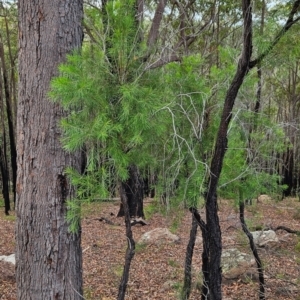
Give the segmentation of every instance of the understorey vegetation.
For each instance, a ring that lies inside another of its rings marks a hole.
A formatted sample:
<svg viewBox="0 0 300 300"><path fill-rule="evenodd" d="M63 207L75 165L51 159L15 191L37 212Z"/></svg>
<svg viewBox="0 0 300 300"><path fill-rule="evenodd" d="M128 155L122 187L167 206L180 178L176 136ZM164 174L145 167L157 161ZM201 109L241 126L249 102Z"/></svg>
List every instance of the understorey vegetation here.
<svg viewBox="0 0 300 300"><path fill-rule="evenodd" d="M69 160L54 178L45 180L53 182L60 192L69 232L79 238L83 204L119 200L118 218L125 221L127 248L117 299L125 299L131 266L136 250L136 242L133 237L132 226L138 224L147 225L144 199L150 197L163 214L176 213L179 221L185 211L190 211L190 239L186 246L184 281L180 294L182 299L189 299L192 287L192 262L197 232L201 232L203 242L201 299L222 300L222 233L218 207L221 199L229 199L239 211L241 225L256 261L260 285L257 293L260 300L265 298L265 286L264 269L245 218L245 206L262 194L267 194L277 202L288 196L299 197L300 172L299 133L299 42L297 36L300 17L300 1L283 1L279 3L266 0L255 1L198 1L88 0L83 3L84 15L79 32L84 31L84 39L64 53L65 59L53 62L59 67L49 78L42 91L50 111L55 117L55 126L49 123L49 132L57 132L55 139ZM1 102L0 163L5 213L10 211L10 192L15 198L17 189L16 124L17 115L15 59L17 48L12 46L17 37L13 30L17 9L15 3L7 4L0 3L0 76ZM24 147L22 127L30 126L23 113L19 113L19 157L23 159ZM20 108L26 110L26 86L26 79L19 78ZM22 177L23 164L20 159L19 191L23 188ZM53 166L47 157L41 162ZM45 129L41 131L36 139L43 137ZM20 35L19 46L23 45Z"/></svg>

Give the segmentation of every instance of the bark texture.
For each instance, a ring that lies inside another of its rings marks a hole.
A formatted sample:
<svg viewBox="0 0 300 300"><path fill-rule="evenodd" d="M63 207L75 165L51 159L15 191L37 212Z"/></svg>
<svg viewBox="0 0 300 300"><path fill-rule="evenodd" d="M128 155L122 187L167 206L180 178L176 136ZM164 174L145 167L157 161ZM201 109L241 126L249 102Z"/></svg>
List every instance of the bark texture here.
<svg viewBox="0 0 300 300"><path fill-rule="evenodd" d="M51 299L82 299L82 258L80 244L80 229L78 234L69 233L66 218L66 200L70 198L74 192L64 174L66 166L72 166L80 170L81 160L80 153L70 154L64 152L60 143L61 133L59 128L58 121L64 113L60 106L49 101L47 95L51 78L57 74L57 66L64 61L66 54L73 49L81 46L83 36L81 24L83 13L83 0L31 0L19 0L19 99L17 121L17 148L18 152L17 197L16 254L17 263L16 272L18 299L46 300Z"/></svg>

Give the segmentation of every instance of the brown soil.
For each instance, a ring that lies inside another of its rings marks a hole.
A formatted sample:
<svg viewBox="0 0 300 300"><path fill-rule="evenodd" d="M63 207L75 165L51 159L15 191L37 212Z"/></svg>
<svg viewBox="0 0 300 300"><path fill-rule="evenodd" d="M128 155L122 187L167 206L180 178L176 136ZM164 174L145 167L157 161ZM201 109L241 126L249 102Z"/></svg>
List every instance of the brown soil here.
<svg viewBox="0 0 300 300"><path fill-rule="evenodd" d="M149 204L152 208L152 213L147 220L148 226L133 226L134 237L136 241L147 231L159 227L167 227L180 237L180 242L175 244L137 246L136 253L132 263L126 299L133 300L179 299L180 290L183 279L185 252L188 241L191 222L191 216L189 212L182 209L172 212L164 216L158 212L153 213L153 203ZM110 203L92 204L85 208L85 216L82 222L83 231L82 240L84 276L84 299L117 299L118 287L122 272L125 252L127 245L123 220L115 217L118 211L118 202ZM279 229L277 233L280 241L277 246L269 249L265 248L258 250L265 267L266 299L300 299L300 238ZM295 199L286 199L281 202L277 203L263 196L258 204L246 207L246 215L249 225L256 226L275 227L282 225L295 230L300 230L300 203ZM241 229L238 212L233 208L231 201L222 200L220 204L220 217L224 249L235 247L245 252L250 253L248 242ZM223 282L223 299L229 300L248 299L258 299L258 283L255 279L247 282L236 280L231 282ZM4 216L2 208L0 214L0 255L8 255L14 252L14 216ZM0 300L11 300L16 299L16 290L14 270L14 266L0 261ZM190 299L200 299L201 275L201 244L196 244L193 259L193 289ZM113 225L99 219L104 218L114 223ZM151 210L146 208L146 212Z"/></svg>

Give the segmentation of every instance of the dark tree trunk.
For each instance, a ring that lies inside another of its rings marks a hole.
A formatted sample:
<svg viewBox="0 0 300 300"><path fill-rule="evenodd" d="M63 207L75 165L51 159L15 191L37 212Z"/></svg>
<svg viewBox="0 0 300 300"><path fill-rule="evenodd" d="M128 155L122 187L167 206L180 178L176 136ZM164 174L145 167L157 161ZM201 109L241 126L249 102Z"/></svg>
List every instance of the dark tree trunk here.
<svg viewBox="0 0 300 300"><path fill-rule="evenodd" d="M285 197L290 196L294 196L297 189L297 181L294 175L294 156L293 149L286 149L288 150L284 153L283 160L283 164L284 163L282 172L283 180L283 184L287 185L287 189L285 189L283 193Z"/></svg>
<svg viewBox="0 0 300 300"><path fill-rule="evenodd" d="M147 197L154 198L155 196L155 186L157 183L157 175L153 172L150 170L148 170L148 171L144 177L143 179L144 191L144 196Z"/></svg>
<svg viewBox="0 0 300 300"><path fill-rule="evenodd" d="M144 190L143 178L142 178L136 165L132 165L128 168L129 176L128 180L124 183L123 183L125 192L127 199L128 206L130 217L137 217L144 218L143 204ZM121 217L125 216L124 207L122 200L121 202L120 209L117 216Z"/></svg>
<svg viewBox="0 0 300 300"><path fill-rule="evenodd" d="M207 241L209 263L208 261L209 280L208 284L209 292L208 296L210 300L221 300L222 298L221 284L222 280L221 261L222 244L221 239L221 233L218 214L217 197L217 188L220 175L222 169L222 165L227 147L227 132L232 115L232 111L236 97L245 77L248 73L250 60L252 51L252 25L251 0L242 0L242 6L244 22L243 49L241 56L238 63L237 71L227 92L225 100L222 114L211 164L209 181L207 190L205 207L206 209L206 225L209 229L207 232Z"/></svg>
<svg viewBox="0 0 300 300"><path fill-rule="evenodd" d="M196 208L190 208L191 214L192 212L193 218L192 227L190 233L190 239L187 248L185 266L185 274L183 290L181 299L188 299L190 294L191 288L191 266L193 254L193 250L195 244L197 229L198 224L202 233L203 243L202 262L202 266L203 280L202 287L201 300L207 300L209 296L209 291L208 287L209 279L209 251L207 242L208 240L208 234L207 227L205 223L201 218L200 214Z"/></svg>
<svg viewBox="0 0 300 300"><path fill-rule="evenodd" d="M0 166L2 185L2 193L4 201L5 210L5 214L9 216L9 212L11 209L10 203L9 188L9 172L7 158L7 153L6 132L5 119L4 106L4 102L2 96L3 96L1 92L0 93L0 100L1 116L2 134L1 138L0 157ZM2 78L0 78L0 92L2 89Z"/></svg>
<svg viewBox="0 0 300 300"><path fill-rule="evenodd" d="M122 183L120 189L120 195L124 211L125 216L126 234L128 245L125 256L125 262L122 276L121 281L119 287L118 298L116 299L120 300L124 300L128 281L129 277L129 273L132 259L133 259L135 252L135 241L133 240L133 236L131 228L131 222L129 209L127 196L126 191L126 184Z"/></svg>
<svg viewBox="0 0 300 300"><path fill-rule="evenodd" d="M183 300L189 299L190 294L191 292L192 276L191 272L192 268L192 261L195 243L196 239L198 223L193 213L192 214L192 225L190 231L190 236L186 251L185 263L184 276L184 283L182 291L181 298Z"/></svg>
<svg viewBox="0 0 300 300"><path fill-rule="evenodd" d="M4 146L0 147L0 168L2 180L2 194L4 199L5 211L5 215L9 215L9 211L11 210L10 204L9 189L9 177L8 175L9 173L7 168L6 151L4 150L6 146L5 140L5 136L3 136L3 145Z"/></svg>
<svg viewBox="0 0 300 300"><path fill-rule="evenodd" d="M209 291L208 287L209 281L209 255L208 232L207 227L205 223L201 218L200 214L197 210L193 210L193 212L194 216L197 221L202 233L203 244L202 261L202 272L203 276L202 291L201 300L205 300L208 299L208 295Z"/></svg>
<svg viewBox="0 0 300 300"><path fill-rule="evenodd" d="M263 266L257 251L257 249L254 242L253 237L251 233L248 229L246 223L244 219L244 203L242 200L239 205L240 216L240 220L242 225L243 230L247 236L249 240L251 250L256 261L258 273L259 275L259 298L260 300L264 300L265 298L265 284L264 279Z"/></svg>
<svg viewBox="0 0 300 300"><path fill-rule="evenodd" d="M37 0L33 1L19 0L19 70L17 132L18 165L16 210L17 214L16 237L16 270L17 292L18 299L69 300L82 300L82 256L80 244L81 238L81 229L75 234L69 232L66 218L67 206L66 200L71 200L74 195L74 191L64 173L67 166L75 168L79 173L81 166L81 152L67 153L62 149L59 121L66 114L58 104L50 102L47 95L51 78L56 75L58 65L64 61L66 54L75 48L80 48L83 36L82 32L83 0Z"/></svg>
<svg viewBox="0 0 300 300"><path fill-rule="evenodd" d="M0 57L2 66L3 76L4 89L6 109L8 128L9 139L10 149L10 156L12 175L12 189L14 202L15 204L16 195L16 191L17 169L17 154L15 141L14 126L13 114L12 107L12 99L9 87L9 82L6 67L4 55L4 50L2 42L0 45Z"/></svg>

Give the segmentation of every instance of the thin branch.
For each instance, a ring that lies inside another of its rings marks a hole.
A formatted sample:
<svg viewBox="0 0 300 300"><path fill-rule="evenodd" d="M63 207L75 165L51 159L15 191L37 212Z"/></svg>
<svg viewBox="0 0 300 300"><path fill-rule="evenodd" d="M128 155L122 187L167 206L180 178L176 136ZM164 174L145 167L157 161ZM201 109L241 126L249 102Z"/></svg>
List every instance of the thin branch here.
<svg viewBox="0 0 300 300"><path fill-rule="evenodd" d="M259 288L260 286L259 294L259 298L260 300L264 300L265 298L265 286L264 277L263 266L259 256L257 250L256 246L254 242L253 236L249 230L246 224L244 217L244 203L242 200L239 205L240 217L240 221L242 225L242 228L245 234L247 235L251 249L257 265L257 268L259 276Z"/></svg>
<svg viewBox="0 0 300 300"><path fill-rule="evenodd" d="M250 69L254 67L262 61L273 49L278 43L280 40L291 27L300 20L300 16L295 19L294 18L295 14L299 11L300 5L300 0L296 0L298 1L295 1L293 7L290 12L287 20L285 24L278 34L276 36L273 41L269 46L259 57L255 59L250 62L249 67Z"/></svg>

